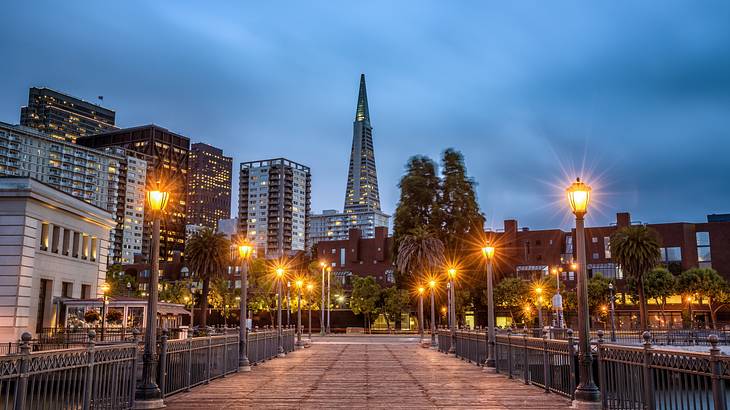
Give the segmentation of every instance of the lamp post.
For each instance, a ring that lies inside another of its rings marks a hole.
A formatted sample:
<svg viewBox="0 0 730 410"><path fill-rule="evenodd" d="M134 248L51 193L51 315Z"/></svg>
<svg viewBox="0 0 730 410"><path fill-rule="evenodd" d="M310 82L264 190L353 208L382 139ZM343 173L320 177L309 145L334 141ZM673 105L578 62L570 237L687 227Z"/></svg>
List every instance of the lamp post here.
<svg viewBox="0 0 730 410"><path fill-rule="evenodd" d="M101 327L101 341L104 341L105 335L106 312L107 308L107 295L110 289L110 285L106 282L101 286L102 294L102 303L101 322L102 320Z"/></svg>
<svg viewBox="0 0 730 410"><path fill-rule="evenodd" d="M454 280L457 272L455 268L448 268L450 304L449 311L451 334L451 341L449 349L447 353L450 354L455 354L456 334L456 320L455 303Z"/></svg>
<svg viewBox="0 0 730 410"><path fill-rule="evenodd" d="M127 292L127 296L130 297L131 295L131 282L127 282L126 285Z"/></svg>
<svg viewBox="0 0 730 410"><path fill-rule="evenodd" d="M291 317L291 297L290 293L291 283L290 281L287 281L287 293L286 297L287 311L287 325L289 328L291 321L290 322Z"/></svg>
<svg viewBox="0 0 730 410"><path fill-rule="evenodd" d="M590 198L591 188L578 179L566 189L571 209L576 218L576 245L578 270L577 274L579 339L579 346L580 380L575 392L576 400L587 402L600 402L600 392L593 379L592 362L592 355L590 339L590 316L588 302L588 281L586 269L586 260L584 218L587 212Z"/></svg>
<svg viewBox="0 0 730 410"><path fill-rule="evenodd" d="M307 284L308 304L308 336L311 344L312 334L312 305L311 296L314 286L311 282Z"/></svg>
<svg viewBox="0 0 730 410"><path fill-rule="evenodd" d="M555 326L558 328L562 328L563 325L562 314L563 309L562 304L562 297L560 293L560 275L562 272L562 267L557 268L553 268L552 271L556 276L556 284L557 282L556 292L552 299L552 305L555 312Z"/></svg>
<svg viewBox="0 0 730 410"><path fill-rule="evenodd" d="M277 336L278 342L277 357L281 358L285 357L283 346L282 319L282 283L285 271L282 267L276 268L277 288Z"/></svg>
<svg viewBox="0 0 730 410"><path fill-rule="evenodd" d="M487 300L488 308L487 312L488 316L487 333L487 358L485 361L485 367L495 367L494 351L496 339L495 330L495 316L493 286L493 260L495 252L495 248L488 241L486 245L482 250L482 254L486 260L487 278Z"/></svg>
<svg viewBox="0 0 730 410"><path fill-rule="evenodd" d="M320 317L320 336L324 336L326 331L325 322L325 272L327 265L324 261L320 262L320 266L322 270L321 279L321 294Z"/></svg>
<svg viewBox="0 0 730 410"><path fill-rule="evenodd" d="M419 309L418 315L419 327L419 344L423 342L424 330L424 326L423 322L424 318L423 311L423 294L425 290L424 286L419 286L417 290L419 297L419 305L418 309Z"/></svg>
<svg viewBox="0 0 730 410"><path fill-rule="evenodd" d="M303 348L303 344L301 336L302 331L301 320L301 310L302 288L304 283L302 279L298 279L294 282L298 292L297 317L297 338L296 345L297 349Z"/></svg>
<svg viewBox="0 0 730 410"><path fill-rule="evenodd" d="M430 330L431 342L431 349L437 349L436 334L436 327L435 304L435 296L436 280L430 280L429 283L430 292L431 316Z"/></svg>
<svg viewBox="0 0 730 410"><path fill-rule="evenodd" d="M239 309L240 309L239 320L239 371L247 372L251 370L250 362L247 356L247 336L248 332L247 313L247 299L249 262L253 251L253 246L247 243L243 243L238 246L239 255L241 264L241 289Z"/></svg>
<svg viewBox="0 0 730 410"><path fill-rule="evenodd" d="M542 306L543 299L542 298L542 287L535 287L535 292L537 296L536 301L536 306L538 310L538 326L541 330L543 327Z"/></svg>
<svg viewBox="0 0 730 410"><path fill-rule="evenodd" d="M613 283L609 281L610 302L610 338L611 342L616 342L615 316L615 289Z"/></svg>
<svg viewBox="0 0 730 410"><path fill-rule="evenodd" d="M694 330L694 319L692 303L693 303L693 298L691 295L687 297L688 309L689 318L690 324L690 330Z"/></svg>
<svg viewBox="0 0 730 410"><path fill-rule="evenodd" d="M328 266L326 269L327 273L327 297L326 301L327 307L326 333L330 335L331 329L330 325L331 307L331 298L330 294L331 288L330 282L331 274L331 267Z"/></svg>
<svg viewBox="0 0 730 410"><path fill-rule="evenodd" d="M149 408L160 408L164 406L162 395L156 380L157 364L156 344L157 324L158 287L159 275L160 231L161 216L169 200L169 193L164 191L152 190L147 192L147 203L153 217L153 226L151 256L151 273L149 278L145 336L144 346L142 380L135 394L137 402L145 403L139 407Z"/></svg>

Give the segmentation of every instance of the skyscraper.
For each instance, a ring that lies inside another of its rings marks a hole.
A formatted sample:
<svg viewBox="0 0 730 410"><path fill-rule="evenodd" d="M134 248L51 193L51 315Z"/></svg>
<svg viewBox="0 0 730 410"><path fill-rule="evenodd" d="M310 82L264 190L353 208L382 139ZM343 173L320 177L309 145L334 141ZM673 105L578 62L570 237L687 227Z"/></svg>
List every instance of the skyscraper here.
<svg viewBox="0 0 730 410"><path fill-rule="evenodd" d="M148 158L145 180L145 187L155 187L160 180L164 189L170 191L170 199L162 219L160 250L160 261L172 261L174 252L184 253L186 229L186 211L190 139L155 125L146 125L137 127L114 130L100 134L78 138L77 144L94 148L119 147L144 155ZM152 215L148 210L145 201L143 214L144 222L144 230L142 246L142 254L148 262L151 249Z"/></svg>
<svg viewBox="0 0 730 410"><path fill-rule="evenodd" d="M29 91L28 105L21 108L21 116L20 121L21 125L31 127L44 132L54 138L71 142L75 142L76 138L99 133L111 129L115 129L115 111L85 101L44 87L32 87Z"/></svg>
<svg viewBox="0 0 730 410"><path fill-rule="evenodd" d="M190 165L188 183L187 225L199 225L216 229L219 219L230 219L231 209L231 192L232 158L224 156L221 149L202 143L191 144L190 157Z"/></svg>
<svg viewBox="0 0 730 410"><path fill-rule="evenodd" d="M365 80L365 76L361 73L358 99L354 123L353 138L348 175L344 209L345 213L355 213L365 211L380 211L380 204L374 151Z"/></svg>
<svg viewBox="0 0 730 410"><path fill-rule="evenodd" d="M311 215L309 219L310 225L307 248L310 248L319 241L328 240L346 240L350 229L360 229L363 238L373 238L377 227L387 227L390 216L381 211L376 167L365 80L365 75L361 74L355 118L353 126L353 137L349 167L344 209L342 213L332 210L326 210L321 214Z"/></svg>
<svg viewBox="0 0 730 410"><path fill-rule="evenodd" d="M291 255L297 251L305 251L308 234L308 220L311 204L311 175L308 167L283 158L240 163L238 232L255 245L258 255L273 258Z"/></svg>

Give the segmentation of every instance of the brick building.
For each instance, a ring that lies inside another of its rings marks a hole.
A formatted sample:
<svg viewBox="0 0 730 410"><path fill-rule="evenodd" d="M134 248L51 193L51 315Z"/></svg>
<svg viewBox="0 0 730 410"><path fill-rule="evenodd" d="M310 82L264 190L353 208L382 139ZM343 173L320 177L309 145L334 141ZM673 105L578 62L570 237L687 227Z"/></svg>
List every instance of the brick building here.
<svg viewBox="0 0 730 410"><path fill-rule="evenodd" d="M327 262L332 268L332 273L337 280L346 287L351 286L352 276L357 276L361 277L372 276L382 285L388 286L394 284L394 262L392 258L392 237L389 237L387 227L376 227L374 238L363 238L362 233L359 229L349 229L347 240L321 241L316 244L318 259Z"/></svg>

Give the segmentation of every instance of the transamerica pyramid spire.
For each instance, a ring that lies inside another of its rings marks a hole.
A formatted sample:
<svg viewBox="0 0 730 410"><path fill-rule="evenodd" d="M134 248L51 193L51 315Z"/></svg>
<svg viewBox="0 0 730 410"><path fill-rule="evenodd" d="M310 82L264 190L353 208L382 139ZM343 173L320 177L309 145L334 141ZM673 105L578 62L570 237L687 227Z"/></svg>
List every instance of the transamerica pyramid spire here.
<svg viewBox="0 0 730 410"><path fill-rule="evenodd" d="M380 204L372 135L364 74L361 74L357 105L354 124L353 137L344 210L346 214L367 211L380 211Z"/></svg>

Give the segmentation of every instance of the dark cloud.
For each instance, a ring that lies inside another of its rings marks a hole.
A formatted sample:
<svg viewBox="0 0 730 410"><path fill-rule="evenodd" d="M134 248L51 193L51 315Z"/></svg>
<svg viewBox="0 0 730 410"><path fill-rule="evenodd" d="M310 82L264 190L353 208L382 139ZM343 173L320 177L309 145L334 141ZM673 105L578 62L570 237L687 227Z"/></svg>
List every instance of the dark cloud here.
<svg viewBox="0 0 730 410"><path fill-rule="evenodd" d="M397 184L409 155L424 154L437 158L446 146L463 150L471 174L477 179L479 199L492 225L499 226L503 217L518 218L525 226L546 227L568 223L561 201L562 186L578 173L596 176L600 205L591 216L594 223L608 223L616 211L628 210L644 221L701 220L707 212L730 212L730 170L728 166L730 111L730 5L726 2L551 2L491 3L395 2L339 3L324 2L275 2L246 7L233 2L207 7L192 2L56 3L5 6L0 38L5 61L0 67L0 121L16 122L30 85L47 85L91 100L102 93L107 104L117 110L120 126L153 122L223 148L238 162L282 155L312 166L314 210L342 207L359 72L367 73L382 201L387 211L392 211L398 198Z"/></svg>

